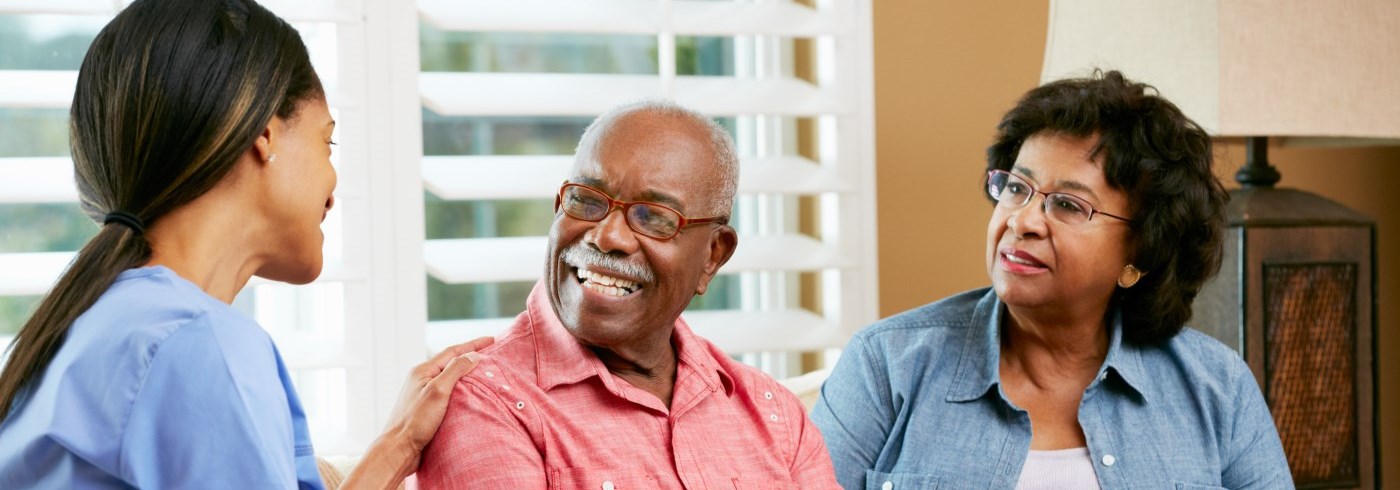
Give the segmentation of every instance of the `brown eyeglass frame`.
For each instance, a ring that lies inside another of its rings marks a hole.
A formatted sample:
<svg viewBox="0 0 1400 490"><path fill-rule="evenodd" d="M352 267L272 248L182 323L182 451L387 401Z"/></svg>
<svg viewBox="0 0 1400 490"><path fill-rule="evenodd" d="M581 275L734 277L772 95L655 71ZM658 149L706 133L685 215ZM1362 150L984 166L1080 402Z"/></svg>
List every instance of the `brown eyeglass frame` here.
<svg viewBox="0 0 1400 490"><path fill-rule="evenodd" d="M564 181L556 195L554 206L555 213L562 209L562 200L564 192L571 187L579 187L593 191L603 196L608 202L608 209L598 220L592 220L573 215L566 210L563 211L569 217L583 221L592 222L601 222L616 209L622 209L624 221L632 231L647 237L659 240L670 240L679 234L683 228L695 224L712 223L727 224L729 217L725 216L702 218L689 218L677 210L665 205L648 201L625 201L612 198L608 193L588 185ZM679 222L675 229L675 233L666 237L657 237L638 229L628 218L628 210L635 205L645 205L659 207L675 213L679 218Z"/></svg>

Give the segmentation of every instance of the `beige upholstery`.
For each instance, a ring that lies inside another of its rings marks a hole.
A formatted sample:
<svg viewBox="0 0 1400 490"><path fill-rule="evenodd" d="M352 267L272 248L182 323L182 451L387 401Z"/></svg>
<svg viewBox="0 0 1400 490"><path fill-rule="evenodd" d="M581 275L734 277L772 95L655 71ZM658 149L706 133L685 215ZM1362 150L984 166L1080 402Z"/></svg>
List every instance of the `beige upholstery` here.
<svg viewBox="0 0 1400 490"><path fill-rule="evenodd" d="M798 396L809 413L820 395L821 385L830 374L831 369L822 369L799 376L779 380L779 383Z"/></svg>
<svg viewBox="0 0 1400 490"><path fill-rule="evenodd" d="M317 467L324 485L327 490L334 490L339 488L343 482L344 476L340 469L321 457L317 457Z"/></svg>
<svg viewBox="0 0 1400 490"><path fill-rule="evenodd" d="M350 456L338 455L323 458L319 456L317 458L318 469L322 478L326 490L337 490L343 483L346 476L358 462L358 456ZM397 487L398 490L405 490L406 486L402 481Z"/></svg>

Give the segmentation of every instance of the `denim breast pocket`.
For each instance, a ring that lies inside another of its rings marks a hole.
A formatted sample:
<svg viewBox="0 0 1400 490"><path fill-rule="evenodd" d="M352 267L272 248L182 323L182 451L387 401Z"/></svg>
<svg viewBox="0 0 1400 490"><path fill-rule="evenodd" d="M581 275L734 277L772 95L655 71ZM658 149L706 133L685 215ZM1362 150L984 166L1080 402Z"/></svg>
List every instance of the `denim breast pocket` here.
<svg viewBox="0 0 1400 490"><path fill-rule="evenodd" d="M935 475L908 473L884 473L871 470L867 470L865 490L914 490L935 489L938 485L938 479Z"/></svg>
<svg viewBox="0 0 1400 490"><path fill-rule="evenodd" d="M1206 485L1187 483L1177 482L1175 485L1175 490L1227 490L1223 487L1214 485Z"/></svg>

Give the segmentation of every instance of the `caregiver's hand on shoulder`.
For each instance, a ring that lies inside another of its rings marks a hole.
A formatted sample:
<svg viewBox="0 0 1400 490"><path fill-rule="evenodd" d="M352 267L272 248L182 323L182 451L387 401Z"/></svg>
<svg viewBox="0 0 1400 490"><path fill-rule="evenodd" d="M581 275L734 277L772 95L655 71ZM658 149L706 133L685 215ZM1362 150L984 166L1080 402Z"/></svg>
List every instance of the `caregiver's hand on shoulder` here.
<svg viewBox="0 0 1400 490"><path fill-rule="evenodd" d="M416 463L418 453L431 441L443 419L450 396L456 383L477 365L477 351L494 343L493 337L483 337L450 347L410 371L386 431L400 433L414 450Z"/></svg>
<svg viewBox="0 0 1400 490"><path fill-rule="evenodd" d="M456 383L476 366L478 357L475 352L492 344L495 338L481 337L446 349L410 371L386 430L370 447L359 465L353 469L341 488L396 488L402 480L415 471L419 463L422 450L434 437L444 417L451 394Z"/></svg>

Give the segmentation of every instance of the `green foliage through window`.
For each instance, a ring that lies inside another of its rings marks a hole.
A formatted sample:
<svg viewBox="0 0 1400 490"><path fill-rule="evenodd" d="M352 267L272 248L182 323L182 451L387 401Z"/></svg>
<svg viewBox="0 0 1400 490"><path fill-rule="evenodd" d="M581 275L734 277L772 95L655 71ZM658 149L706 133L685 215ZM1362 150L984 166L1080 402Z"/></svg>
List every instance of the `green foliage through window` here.
<svg viewBox="0 0 1400 490"><path fill-rule="evenodd" d="M68 114L66 110L54 109L24 109L0 108L0 158L15 157L52 157L69 155L69 139Z"/></svg>
<svg viewBox="0 0 1400 490"><path fill-rule="evenodd" d="M0 336L15 335L32 314L34 309L42 298L41 296L0 296Z"/></svg>
<svg viewBox="0 0 1400 490"><path fill-rule="evenodd" d="M450 201L438 198L430 193L425 193L425 226L428 239L542 236L547 234L554 216L553 202L549 200L496 200Z"/></svg>
<svg viewBox="0 0 1400 490"><path fill-rule="evenodd" d="M657 73L656 37L643 35L465 32L441 31L427 23L420 23L420 62L422 71L545 73L582 73L653 74Z"/></svg>
<svg viewBox="0 0 1400 490"><path fill-rule="evenodd" d="M99 230L97 224L83 213L75 202L58 204L0 204L0 253L77 251Z"/></svg>
<svg viewBox="0 0 1400 490"><path fill-rule="evenodd" d="M0 15L0 70L77 70L87 50L97 33L109 19L98 16L40 15Z"/></svg>
<svg viewBox="0 0 1400 490"><path fill-rule="evenodd" d="M534 284L533 282L517 282L449 285L429 276L427 286L428 294L429 320L471 319L495 318L513 315L524 309L525 301Z"/></svg>

